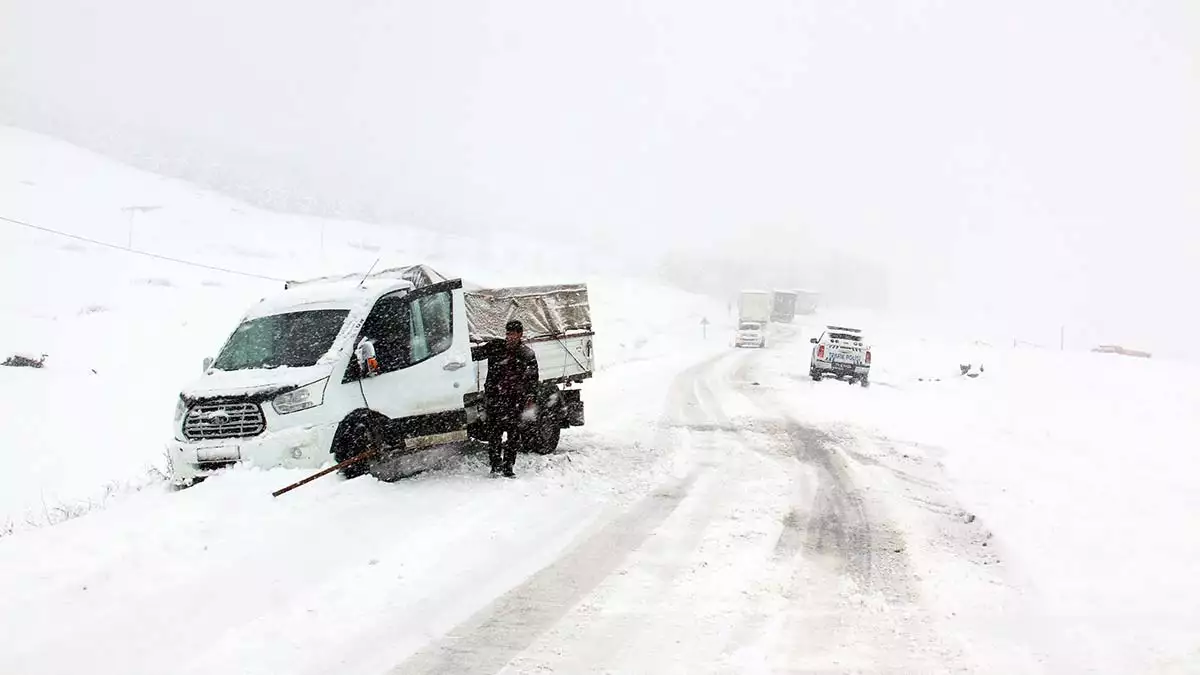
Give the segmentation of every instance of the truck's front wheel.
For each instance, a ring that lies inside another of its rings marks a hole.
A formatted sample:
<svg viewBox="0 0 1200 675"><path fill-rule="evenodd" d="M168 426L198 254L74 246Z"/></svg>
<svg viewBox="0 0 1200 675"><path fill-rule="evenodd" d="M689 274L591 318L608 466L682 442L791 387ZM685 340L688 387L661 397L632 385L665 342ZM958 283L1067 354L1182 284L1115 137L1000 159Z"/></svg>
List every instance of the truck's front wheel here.
<svg viewBox="0 0 1200 675"><path fill-rule="evenodd" d="M332 450L336 462L340 463L346 460L357 456L371 449L372 438L378 434L379 422L367 414L352 414L339 427L335 435ZM348 479L357 477L368 473L370 461L363 461L340 469L339 474ZM375 429L370 428L372 424L376 425Z"/></svg>

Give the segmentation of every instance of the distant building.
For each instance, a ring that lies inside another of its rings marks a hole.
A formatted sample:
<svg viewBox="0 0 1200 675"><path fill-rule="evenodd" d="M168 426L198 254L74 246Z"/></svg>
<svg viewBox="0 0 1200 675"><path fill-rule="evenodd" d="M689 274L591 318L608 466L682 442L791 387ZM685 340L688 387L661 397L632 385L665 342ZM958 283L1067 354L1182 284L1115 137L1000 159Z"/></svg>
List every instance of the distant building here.
<svg viewBox="0 0 1200 675"><path fill-rule="evenodd" d="M1100 345L1091 350L1096 353L1108 353L1143 358L1151 358L1151 353L1143 351L1128 349L1118 345Z"/></svg>

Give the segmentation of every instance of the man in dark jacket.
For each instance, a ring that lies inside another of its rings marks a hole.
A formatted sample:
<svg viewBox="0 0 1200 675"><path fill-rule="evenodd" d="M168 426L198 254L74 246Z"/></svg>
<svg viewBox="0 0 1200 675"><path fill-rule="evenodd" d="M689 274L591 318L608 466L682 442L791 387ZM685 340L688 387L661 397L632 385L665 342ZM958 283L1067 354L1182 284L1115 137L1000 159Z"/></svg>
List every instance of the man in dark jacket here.
<svg viewBox="0 0 1200 675"><path fill-rule="evenodd" d="M539 382L539 370L535 354L523 341L523 327L520 321L512 320L506 324L506 336L504 344L490 354L484 389L485 405L489 430L489 455L492 474L502 473L506 477L514 477L513 469L517 452L529 425L522 417L527 414L535 414L535 396ZM502 444L503 434L507 434L507 442Z"/></svg>

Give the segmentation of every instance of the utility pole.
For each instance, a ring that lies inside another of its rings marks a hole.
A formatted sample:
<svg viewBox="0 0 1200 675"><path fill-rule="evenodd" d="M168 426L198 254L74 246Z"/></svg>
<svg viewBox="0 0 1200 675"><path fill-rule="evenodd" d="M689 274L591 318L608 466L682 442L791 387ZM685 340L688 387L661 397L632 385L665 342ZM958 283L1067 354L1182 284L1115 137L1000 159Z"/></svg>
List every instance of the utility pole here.
<svg viewBox="0 0 1200 675"><path fill-rule="evenodd" d="M135 213L144 213L160 209L163 207L154 205L155 206L132 206L124 207L120 210L128 212L129 216L128 224L127 243L127 249L133 250L133 223Z"/></svg>
<svg viewBox="0 0 1200 675"><path fill-rule="evenodd" d="M707 339L707 326L709 325L709 321L707 317L703 317L701 321L702 331L702 335L703 339Z"/></svg>
<svg viewBox="0 0 1200 675"><path fill-rule="evenodd" d="M1065 324L1060 327L1060 351L1065 351Z"/></svg>

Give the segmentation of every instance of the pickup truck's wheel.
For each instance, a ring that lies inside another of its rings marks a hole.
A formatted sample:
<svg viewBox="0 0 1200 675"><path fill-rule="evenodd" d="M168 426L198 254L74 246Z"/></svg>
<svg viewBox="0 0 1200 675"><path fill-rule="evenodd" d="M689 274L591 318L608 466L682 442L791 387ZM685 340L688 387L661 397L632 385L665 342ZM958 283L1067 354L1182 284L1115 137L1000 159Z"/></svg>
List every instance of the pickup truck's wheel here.
<svg viewBox="0 0 1200 675"><path fill-rule="evenodd" d="M561 392L553 383L544 383L539 392L537 403L542 413L534 423L524 430L527 435L525 444L528 450L540 454L549 454L555 452L560 442L562 417L565 411Z"/></svg>
<svg viewBox="0 0 1200 675"><path fill-rule="evenodd" d="M561 433L561 428L556 418L542 418L530 431L529 448L539 454L550 454L556 451L560 441Z"/></svg>
<svg viewBox="0 0 1200 675"><path fill-rule="evenodd" d="M810 370L810 376L813 381L821 382L822 376L819 372L815 370Z"/></svg>
<svg viewBox="0 0 1200 675"><path fill-rule="evenodd" d="M352 415L343 421L335 434L332 449L335 461L339 463L356 456L370 449L371 437L371 431L369 425L375 422L368 415ZM366 474L369 469L370 461L365 461L340 469L339 473L345 478L350 479Z"/></svg>
<svg viewBox="0 0 1200 675"><path fill-rule="evenodd" d="M869 387L869 381L866 377L860 380L860 382L861 386L865 388L865 387Z"/></svg>

